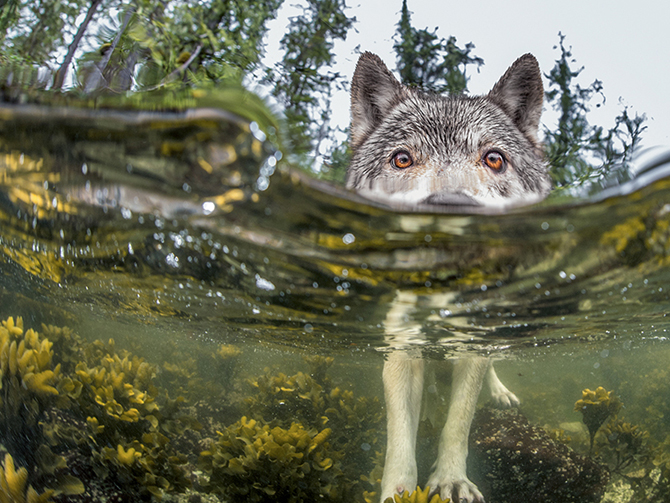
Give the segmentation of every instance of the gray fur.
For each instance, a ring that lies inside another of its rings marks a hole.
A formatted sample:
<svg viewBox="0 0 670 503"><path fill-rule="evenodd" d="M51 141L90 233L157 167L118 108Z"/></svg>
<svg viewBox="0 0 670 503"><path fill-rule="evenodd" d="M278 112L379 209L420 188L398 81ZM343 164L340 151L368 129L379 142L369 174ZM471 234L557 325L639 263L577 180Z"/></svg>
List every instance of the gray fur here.
<svg viewBox="0 0 670 503"><path fill-rule="evenodd" d="M550 191L550 181L537 137L542 106L543 92L540 70L534 56L527 54L518 59L495 85L488 95L476 97L434 95L401 85L377 56L366 52L360 58L352 81L351 102L351 141L353 156L347 175L346 186L368 197L386 202L396 202L408 204L465 204L491 206L526 204L542 199ZM483 156L492 149L501 152L507 161L507 169L503 172L496 172L483 164ZM393 155L400 150L405 150L411 154L415 164L405 169L396 168L392 163Z"/></svg>

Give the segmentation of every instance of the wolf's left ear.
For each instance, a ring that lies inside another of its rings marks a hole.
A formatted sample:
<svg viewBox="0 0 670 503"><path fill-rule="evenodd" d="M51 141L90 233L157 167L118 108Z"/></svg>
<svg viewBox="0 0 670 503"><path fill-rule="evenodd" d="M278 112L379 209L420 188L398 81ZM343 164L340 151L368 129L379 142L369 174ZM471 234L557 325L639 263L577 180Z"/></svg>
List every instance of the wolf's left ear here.
<svg viewBox="0 0 670 503"><path fill-rule="evenodd" d="M351 144L353 148L359 146L398 102L403 94L403 88L379 57L369 52L364 52L360 57L351 84L351 123L350 128Z"/></svg>
<svg viewBox="0 0 670 503"><path fill-rule="evenodd" d="M515 61L495 85L488 95L489 99L497 104L510 116L521 131L536 143L542 109L544 93L542 79L539 65L535 57L530 54L525 54Z"/></svg>

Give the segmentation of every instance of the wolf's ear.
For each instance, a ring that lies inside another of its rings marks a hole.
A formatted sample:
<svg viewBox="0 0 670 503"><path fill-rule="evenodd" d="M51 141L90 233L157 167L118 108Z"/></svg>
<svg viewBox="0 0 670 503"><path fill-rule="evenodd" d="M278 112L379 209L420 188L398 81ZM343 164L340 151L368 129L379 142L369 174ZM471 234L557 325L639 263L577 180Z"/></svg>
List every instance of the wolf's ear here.
<svg viewBox="0 0 670 503"><path fill-rule="evenodd" d="M521 132L537 143L537 136L542 109L544 92L540 70L538 63L534 56L530 54L525 54L516 60L499 80L488 94L488 98L500 106L513 120Z"/></svg>
<svg viewBox="0 0 670 503"><path fill-rule="evenodd" d="M379 57L369 52L364 52L359 58L351 85L351 121L350 130L352 147L355 148L360 145L371 132L378 126L382 119L399 101L403 93L403 86L398 82Z"/></svg>

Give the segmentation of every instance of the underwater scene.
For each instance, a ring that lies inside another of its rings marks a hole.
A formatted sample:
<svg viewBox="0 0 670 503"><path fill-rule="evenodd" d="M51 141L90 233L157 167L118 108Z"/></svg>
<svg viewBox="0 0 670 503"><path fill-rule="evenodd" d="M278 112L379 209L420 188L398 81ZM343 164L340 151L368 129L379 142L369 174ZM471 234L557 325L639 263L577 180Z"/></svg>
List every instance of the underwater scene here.
<svg viewBox="0 0 670 503"><path fill-rule="evenodd" d="M670 496L670 165L664 153L650 155L635 179L586 199L562 197L502 213L412 212L371 202L292 168L263 120L249 121L195 99L180 111L168 112L3 104L0 113L0 503L161 501L206 502L378 502L386 446L386 418L381 369L391 350L420 354L428 364L417 446L419 488L395 501L443 502L426 487L449 401L450 359L482 354L494 360L499 378L521 401L520 407L498 411L482 392L470 434L468 472L489 503L540 502L668 502ZM389 312L401 313L387 331Z"/></svg>

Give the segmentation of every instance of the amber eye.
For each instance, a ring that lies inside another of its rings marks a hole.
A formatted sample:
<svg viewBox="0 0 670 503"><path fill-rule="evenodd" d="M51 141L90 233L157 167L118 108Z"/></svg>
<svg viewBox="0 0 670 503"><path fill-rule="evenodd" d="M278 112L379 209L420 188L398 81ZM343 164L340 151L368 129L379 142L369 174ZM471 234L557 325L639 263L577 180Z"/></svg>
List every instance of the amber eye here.
<svg viewBox="0 0 670 503"><path fill-rule="evenodd" d="M491 150L486 152L482 160L483 164L490 168L498 173L502 173L505 171L507 164L505 159L501 153L495 150Z"/></svg>
<svg viewBox="0 0 670 503"><path fill-rule="evenodd" d="M404 169L408 168L413 165L413 160L411 156L408 152L404 150L400 150L393 155L392 162L393 166L400 169Z"/></svg>

